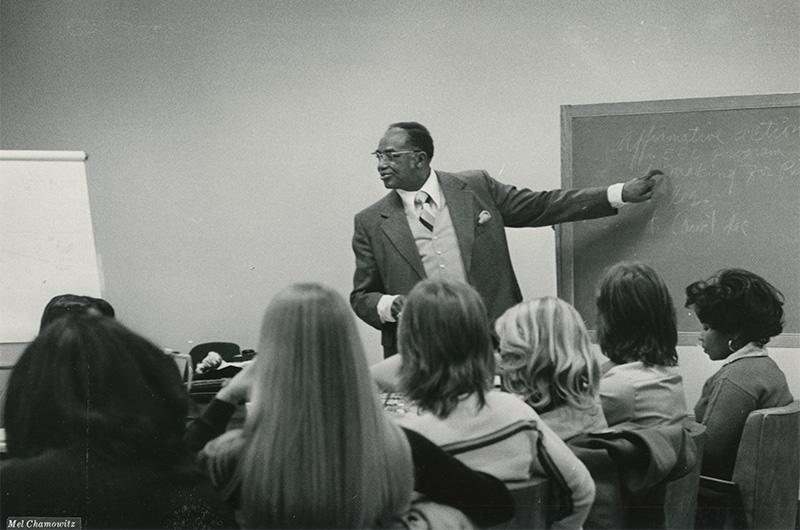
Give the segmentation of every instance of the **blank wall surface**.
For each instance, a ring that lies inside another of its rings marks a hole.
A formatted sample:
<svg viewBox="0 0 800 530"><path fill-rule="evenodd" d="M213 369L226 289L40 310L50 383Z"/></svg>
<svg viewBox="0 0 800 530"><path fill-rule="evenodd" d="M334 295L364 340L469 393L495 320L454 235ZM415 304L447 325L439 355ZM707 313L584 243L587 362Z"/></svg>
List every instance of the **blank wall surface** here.
<svg viewBox="0 0 800 530"><path fill-rule="evenodd" d="M260 316L267 301L281 288L294 281L320 280L348 294L354 262L350 246L353 214L383 195L370 154L388 123L412 118L429 126L436 142L435 168L454 171L482 167L503 181L536 189L559 187L559 105L731 95L798 92L800 75L797 1L663 2L569 2L555 1L393 2L29 1L3 0L0 11L0 146L7 149L83 149L90 155L89 189L98 251L102 258L106 292L122 320L162 345L188 351L189 341L227 339L255 348ZM555 294L555 259L552 229L511 230L512 258L526 297ZM379 356L378 333L361 326L371 357Z"/></svg>
<svg viewBox="0 0 800 530"><path fill-rule="evenodd" d="M79 293L91 296L100 296L100 276L96 256L85 170L84 152L41 152L0 150L0 270L3 280L0 284L0 343L25 343L37 335L43 308L53 296L65 293Z"/></svg>

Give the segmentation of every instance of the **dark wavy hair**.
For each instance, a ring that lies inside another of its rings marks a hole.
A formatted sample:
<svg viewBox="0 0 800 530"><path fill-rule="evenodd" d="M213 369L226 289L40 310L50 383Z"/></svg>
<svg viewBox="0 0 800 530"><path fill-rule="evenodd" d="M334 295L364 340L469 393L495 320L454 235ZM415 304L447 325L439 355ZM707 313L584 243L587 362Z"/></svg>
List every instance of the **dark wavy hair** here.
<svg viewBox="0 0 800 530"><path fill-rule="evenodd" d="M480 295L468 284L429 279L418 283L410 292L400 317L398 337L398 347L403 360L400 372L400 386L410 399L416 402L420 408L431 411L440 418L445 418L454 410L463 394L475 394L481 407L485 405L485 394L491 386L494 372L494 359L490 336L487 313Z"/></svg>
<svg viewBox="0 0 800 530"><path fill-rule="evenodd" d="M620 262L610 267L601 279L596 303L598 312L598 340L602 351L610 360L618 364L636 361L641 361L648 365L676 366L678 360L676 348L677 340L677 330L674 304L666 284L650 266L640 262Z"/></svg>
<svg viewBox="0 0 800 530"><path fill-rule="evenodd" d="M741 269L727 269L719 272L708 280L695 282L686 287L686 307L692 307L699 320L713 329L736 336L740 347L750 342L754 342L761 346L767 344L771 338L780 334L784 326L783 294L763 278L749 271Z"/></svg>
<svg viewBox="0 0 800 530"><path fill-rule="evenodd" d="M182 449L182 439L188 407L188 396L173 361L152 343L110 318L90 315L69 315L51 322L23 352L10 376L5 405L5 425L9 456L30 458L47 450L77 445L112 459L143 458L155 461L169 460Z"/></svg>
<svg viewBox="0 0 800 530"><path fill-rule="evenodd" d="M89 296L72 294L62 294L53 297L48 303L43 311L40 323L40 332L48 324L57 319L63 316L73 314L81 314L93 312L97 314L109 317L115 317L115 313L114 309L110 303L103 299Z"/></svg>
<svg viewBox="0 0 800 530"><path fill-rule="evenodd" d="M427 154L429 161L434 157L434 147L433 140L430 133L426 127L417 122L397 122L389 125L388 129L397 128L404 130L407 134L409 143L414 147L421 150Z"/></svg>

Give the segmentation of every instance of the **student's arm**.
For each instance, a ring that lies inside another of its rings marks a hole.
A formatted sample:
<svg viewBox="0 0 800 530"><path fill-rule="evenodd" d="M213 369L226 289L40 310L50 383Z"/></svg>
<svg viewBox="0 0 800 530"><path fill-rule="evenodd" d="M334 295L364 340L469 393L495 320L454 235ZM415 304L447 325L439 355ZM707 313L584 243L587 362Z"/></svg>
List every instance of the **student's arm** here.
<svg viewBox="0 0 800 530"><path fill-rule="evenodd" d="M370 366L370 371L373 378L381 390L387 392L395 392L399 390L399 385L400 381L399 372L402 363L402 359L399 354L395 354Z"/></svg>
<svg viewBox="0 0 800 530"><path fill-rule="evenodd" d="M581 528L587 517L594 501L595 495L595 484L587 468L569 448L542 420L537 421L540 440L537 444L537 454L532 465L535 472L545 475L551 482L550 487L555 487L564 492L569 498L565 499L572 509L570 513L552 523L550 528L557 529L570 529Z"/></svg>
<svg viewBox="0 0 800 530"><path fill-rule="evenodd" d="M415 473L415 490L423 495L429 500L457 508L465 514L479 527L491 526L512 518L514 513L514 501L503 482L491 475L473 470L420 434L412 430L403 428L410 444Z"/></svg>
<svg viewBox="0 0 800 530"><path fill-rule="evenodd" d="M206 407L202 414L193 420L187 428L183 438L185 443L192 452L196 453L202 449L207 442L219 436L225 432L228 422L236 410L236 406L218 398L214 398L210 404Z"/></svg>
<svg viewBox="0 0 800 530"><path fill-rule="evenodd" d="M702 465L703 473L718 478L730 480L741 436L747 417L757 406L755 397L731 381L723 378L717 382L711 390L710 397L702 418L695 419L706 426L706 437Z"/></svg>
<svg viewBox="0 0 800 530"><path fill-rule="evenodd" d="M216 396L200 415L191 422L184 435L184 441L191 451L196 452L200 451L207 442L219 436L225 432L228 423L239 405L248 400L254 372L254 363L250 363L239 372L223 387L219 390Z"/></svg>

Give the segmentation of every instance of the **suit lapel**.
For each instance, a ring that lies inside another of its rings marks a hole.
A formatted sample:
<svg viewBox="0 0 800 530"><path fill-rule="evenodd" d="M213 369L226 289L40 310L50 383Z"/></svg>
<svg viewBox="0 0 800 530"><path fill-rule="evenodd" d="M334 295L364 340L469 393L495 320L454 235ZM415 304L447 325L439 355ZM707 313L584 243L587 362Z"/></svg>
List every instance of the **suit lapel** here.
<svg viewBox="0 0 800 530"><path fill-rule="evenodd" d="M441 188L444 195L458 241L467 278L469 279L475 226L476 215L474 194L458 179L449 173L438 172Z"/></svg>
<svg viewBox="0 0 800 530"><path fill-rule="evenodd" d="M412 234L410 230L401 199L396 192L392 192L386 197L383 210L381 212L382 221L381 228L397 251L408 263L418 275L420 279L424 279L426 276L422 262Z"/></svg>

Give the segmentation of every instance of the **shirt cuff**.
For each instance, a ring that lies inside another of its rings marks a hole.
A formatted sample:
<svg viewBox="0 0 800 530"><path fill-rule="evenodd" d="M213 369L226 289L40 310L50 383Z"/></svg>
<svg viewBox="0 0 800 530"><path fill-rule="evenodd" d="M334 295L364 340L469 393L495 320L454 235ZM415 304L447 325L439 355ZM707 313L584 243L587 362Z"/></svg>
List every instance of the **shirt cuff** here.
<svg viewBox="0 0 800 530"><path fill-rule="evenodd" d="M378 302L377 306L377 310L380 320L385 323L388 322L396 322L396 320L391 314L391 310L392 304L395 299L399 295L382 295Z"/></svg>
<svg viewBox="0 0 800 530"><path fill-rule="evenodd" d="M622 191L625 183L617 183L612 185L607 188L607 198L609 203L612 207L617 209L622 207L626 204L622 198Z"/></svg>

